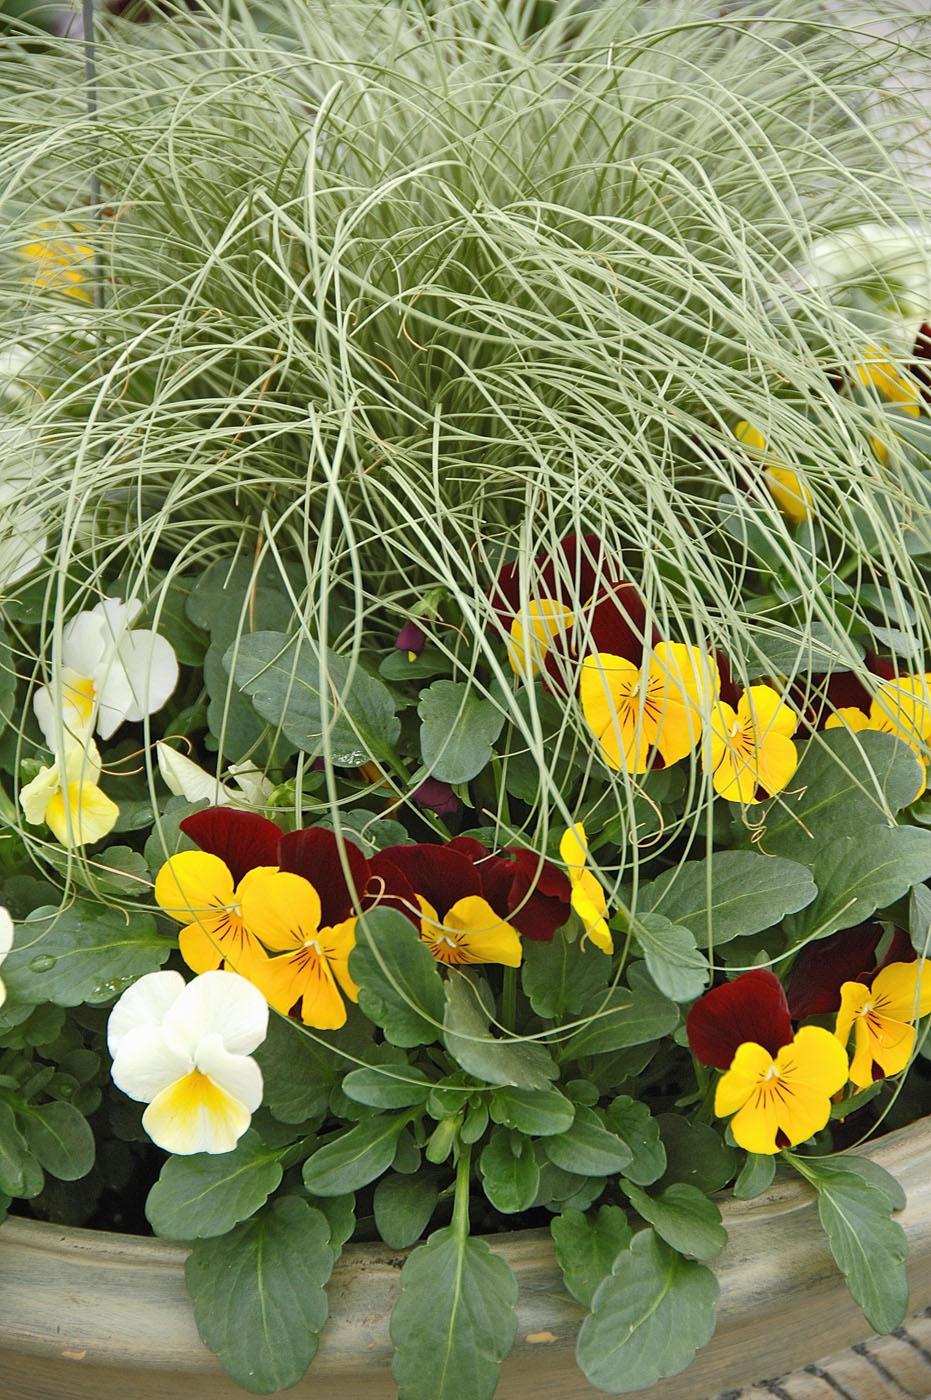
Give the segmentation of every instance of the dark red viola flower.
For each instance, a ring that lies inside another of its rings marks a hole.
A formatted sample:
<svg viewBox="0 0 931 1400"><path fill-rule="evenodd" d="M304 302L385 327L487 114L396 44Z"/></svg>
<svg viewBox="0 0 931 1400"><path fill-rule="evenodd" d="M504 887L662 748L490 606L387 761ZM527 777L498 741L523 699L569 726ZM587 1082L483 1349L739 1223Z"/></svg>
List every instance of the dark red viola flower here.
<svg viewBox="0 0 931 1400"><path fill-rule="evenodd" d="M926 321L921 326L917 335L913 350L914 363L911 368L913 375L921 386L921 396L925 404L931 405L931 322Z"/></svg>
<svg viewBox="0 0 931 1400"><path fill-rule="evenodd" d="M556 931L566 923L570 913L571 886L564 872L547 860L542 860L533 850L511 847L494 854L474 838L463 836L450 841L449 846L468 855L481 878L483 895L494 910L516 928L523 937L533 941L551 941Z"/></svg>
<svg viewBox="0 0 931 1400"><path fill-rule="evenodd" d="M799 955L790 976L787 995L791 1015L796 1019L836 1012L841 1007L841 988L845 982L870 983L876 974L890 964L916 961L917 956L908 936L903 930L896 929L885 956L878 963L876 953L885 931L879 922L870 922L834 934L827 938L807 945Z"/></svg>
<svg viewBox="0 0 931 1400"><path fill-rule="evenodd" d="M580 658L594 651L621 656L640 665L645 645L653 643L658 635L648 624L645 604L636 586L624 580L617 564L606 558L596 535L565 537L553 553L536 557L533 575L528 582L527 616L522 615L522 583L519 565L510 563L501 569L489 595L499 627L508 639L508 653L513 669L521 674L528 666L531 676L544 672L546 682L562 688Z"/></svg>
<svg viewBox="0 0 931 1400"><path fill-rule="evenodd" d="M323 827L314 826L283 835L278 845L278 865L281 870L301 876L313 886L321 901L321 927L337 926L365 904L372 873L369 860L353 842Z"/></svg>
<svg viewBox="0 0 931 1400"><path fill-rule="evenodd" d="M224 806L213 806L192 814L179 823L180 828L202 851L219 857L228 867L236 886L251 869L262 866L276 867L278 863L278 847L283 835L279 826L261 815Z"/></svg>
<svg viewBox="0 0 931 1400"><path fill-rule="evenodd" d="M779 979L769 969L754 969L708 991L693 1005L686 1019L686 1031L691 1050L704 1064L723 1070L728 1070L740 1045L749 1042L761 1045L772 1057L793 1039L792 1023L786 995Z"/></svg>
<svg viewBox="0 0 931 1400"><path fill-rule="evenodd" d="M412 619L405 623L398 633L394 643L395 648L408 654L411 658L419 656L426 644L426 634L416 621Z"/></svg>
<svg viewBox="0 0 931 1400"><path fill-rule="evenodd" d="M799 714L800 718L796 733L798 739L809 737L816 729L824 729L830 717L841 708L858 708L868 715L873 698L871 692L854 672L838 671L830 674L819 673L796 681L789 689L789 702ZM893 680L896 674L894 663L889 659L868 652L864 658L866 669L880 680Z"/></svg>
<svg viewBox="0 0 931 1400"><path fill-rule="evenodd" d="M461 804L450 784L428 777L412 792L412 799L418 805L433 812L442 817L454 816L460 809Z"/></svg>

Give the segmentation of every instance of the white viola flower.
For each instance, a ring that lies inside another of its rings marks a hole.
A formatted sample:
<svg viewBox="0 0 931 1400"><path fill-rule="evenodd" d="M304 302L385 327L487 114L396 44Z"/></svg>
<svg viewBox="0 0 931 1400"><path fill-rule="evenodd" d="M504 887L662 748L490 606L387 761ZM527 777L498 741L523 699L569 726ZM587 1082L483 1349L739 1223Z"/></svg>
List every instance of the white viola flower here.
<svg viewBox="0 0 931 1400"><path fill-rule="evenodd" d="M178 662L170 641L149 629L134 629L132 625L142 606L138 599L125 602L117 598L107 598L90 610L79 613L66 625L62 638L62 674L49 686L40 687L33 699L35 714L48 744L55 746L54 728L63 700L76 691L85 693L90 686L96 731L103 738L110 738L124 721L137 722L160 709L171 696L178 682Z"/></svg>
<svg viewBox="0 0 931 1400"><path fill-rule="evenodd" d="M931 309L931 245L922 231L909 225L895 226L870 222L817 240L811 247L808 276L815 284L828 288L843 284L860 283L878 312L888 323L888 332L898 333L903 348L910 351L919 328Z"/></svg>
<svg viewBox="0 0 931 1400"><path fill-rule="evenodd" d="M160 774L170 792L193 803L205 800L214 806L229 805L252 808L263 806L274 786L257 767L249 761L229 766L230 783L224 783L185 755L162 740L155 745Z"/></svg>
<svg viewBox="0 0 931 1400"><path fill-rule="evenodd" d="M27 822L34 825L47 824L62 846L83 846L99 840L114 828L120 809L97 785L103 767L99 752L91 741L85 745L73 739L66 739L61 757L50 766L45 767L20 791L19 800Z"/></svg>
<svg viewBox="0 0 931 1400"><path fill-rule="evenodd" d="M4 961L11 950L13 945L14 927L13 921L6 908L0 907L0 965ZM0 980L0 1007L2 1007L6 999L6 988L1 978Z"/></svg>
<svg viewBox="0 0 931 1400"><path fill-rule="evenodd" d="M186 983L178 972L163 971L145 975L120 996L109 1017L108 1036L113 1082L128 1096L148 1105L141 1123L155 1145L180 1156L201 1153L219 1154L231 1151L248 1127L263 1095L262 1073L251 1055L267 1034L268 1004L255 985L233 972L209 971Z"/></svg>
<svg viewBox="0 0 931 1400"><path fill-rule="evenodd" d="M0 521L0 589L5 589L28 575L42 562L47 546L46 523L44 513L36 504L33 486L41 456L37 448L34 435L26 424L9 415L3 415L0 426Z"/></svg>

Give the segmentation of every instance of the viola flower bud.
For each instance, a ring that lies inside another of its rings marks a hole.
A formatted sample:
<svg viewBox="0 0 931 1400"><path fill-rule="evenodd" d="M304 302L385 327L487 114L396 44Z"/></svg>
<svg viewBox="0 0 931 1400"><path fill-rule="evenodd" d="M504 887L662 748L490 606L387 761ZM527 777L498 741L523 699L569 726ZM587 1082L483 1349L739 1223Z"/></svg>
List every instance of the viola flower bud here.
<svg viewBox="0 0 931 1400"><path fill-rule="evenodd" d="M450 784L428 777L412 794L414 802L420 806L433 811L439 816L443 817L455 815L460 809L459 801Z"/></svg>
<svg viewBox="0 0 931 1400"><path fill-rule="evenodd" d="M401 629L397 635L394 645L396 649L407 652L409 662L414 660L421 654L426 642L426 634L414 619L410 619Z"/></svg>

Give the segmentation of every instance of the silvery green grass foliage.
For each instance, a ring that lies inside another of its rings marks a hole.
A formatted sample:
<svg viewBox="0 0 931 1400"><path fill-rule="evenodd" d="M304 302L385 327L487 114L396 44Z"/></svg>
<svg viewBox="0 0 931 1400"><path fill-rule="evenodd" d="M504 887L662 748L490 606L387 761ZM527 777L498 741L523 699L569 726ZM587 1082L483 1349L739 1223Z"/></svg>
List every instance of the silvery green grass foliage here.
<svg viewBox="0 0 931 1400"><path fill-rule="evenodd" d="M391 1326L394 1378L405 1400L491 1397L516 1333L517 1282L482 1237L515 1220L551 1224L558 1261L580 1309L579 1365L597 1389L619 1394L682 1369L713 1332L717 1284L710 1263L726 1239L712 1195L730 1182L746 1197L769 1185L773 1161L739 1151L710 1112L709 1075L686 1051L683 1015L712 976L762 964L786 972L804 944L875 917L926 951L930 813L909 748L891 736L810 733L791 789L748 811L716 800L698 759L638 779L606 767L574 701L513 676L487 598L501 564L521 562L526 601L535 596L533 563L569 535L592 535L639 588L660 634L724 653L740 686L774 676L799 707L824 705L824 675L843 670L871 683L866 654L881 653L910 675L929 671L929 420L837 381L878 341L901 363L927 311L926 201L903 171L921 116L886 78L928 58L927 35L863 46L814 0L737 6L621 1L551 5L225 2L146 27L108 22L97 35L97 111L90 113L82 47L20 33L2 41L2 255L5 394L0 495L3 576L1 900L18 922L0 1019L0 1205L21 1199L41 1218L80 1224L142 1183L157 1233L193 1243L187 1277L203 1337L247 1391L293 1386L312 1360L326 1316L325 1282L347 1238L378 1239L409 1254ZM441 973L384 911L363 921L352 968L363 994L343 1031L318 1033L275 1015L261 1051L265 1104L232 1154L164 1158L148 1145L136 1108L110 1085L103 1027L116 996L141 975L177 959L176 928L157 911L151 884L165 857L186 844L178 821L211 798L167 792L153 744L164 737L287 828L322 823L374 850L459 829L556 859L563 829L582 819L615 922L616 957L578 953L576 925L527 951L520 975ZM104 755L120 818L106 842L71 850L22 818L17 794L47 758L29 697L59 666L66 621L106 596L137 598L182 665L182 681L165 710L121 731ZM831 1250L873 1327L896 1327L905 1308L901 1195L875 1167L831 1150L922 1113L920 1063L911 1078L872 1086L842 1140L828 1129L786 1161L815 1186ZM732 431L747 419L809 483L815 507L800 525L783 517ZM51 226L91 249L83 299L37 285L19 251ZM453 817L416 804L411 794L430 776L450 784ZM415 664L392 641L415 616L429 639Z"/></svg>

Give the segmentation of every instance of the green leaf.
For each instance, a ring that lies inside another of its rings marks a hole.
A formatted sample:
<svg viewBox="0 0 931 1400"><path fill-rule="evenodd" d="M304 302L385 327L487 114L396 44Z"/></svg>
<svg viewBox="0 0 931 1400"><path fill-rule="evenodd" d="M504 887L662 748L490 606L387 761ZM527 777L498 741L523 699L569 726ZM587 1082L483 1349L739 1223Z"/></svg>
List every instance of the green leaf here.
<svg viewBox="0 0 931 1400"><path fill-rule="evenodd" d="M817 1190L819 1216L836 1263L846 1280L851 1294L863 1311L868 1322L878 1333L889 1333L900 1325L907 1311L908 1287L905 1265L907 1242L903 1228L892 1218L888 1191L871 1182L859 1171L845 1169L845 1158L834 1159L826 1164L807 1157L800 1169Z"/></svg>
<svg viewBox="0 0 931 1400"><path fill-rule="evenodd" d="M395 1116L378 1116L366 1119L317 1151L305 1162L303 1170L304 1184L311 1193L321 1196L334 1196L356 1191L382 1175L393 1161L400 1133L410 1119L410 1114L403 1113Z"/></svg>
<svg viewBox="0 0 931 1400"><path fill-rule="evenodd" d="M850 836L863 841L867 832L887 825L891 817L914 799L922 777L918 762L908 746L891 735L868 731L855 734L839 729L825 731L808 741L792 785L792 795L783 793L764 809L765 851L810 865L821 842L828 836L835 838Z"/></svg>
<svg viewBox="0 0 931 1400"><path fill-rule="evenodd" d="M589 1024L577 1031L562 1044L559 1057L564 1060L606 1053L660 1039L670 1034L678 1024L679 1014L677 1005L659 992L646 987L633 989L618 987L606 992L596 994L586 1005L580 1016L591 1018Z"/></svg>
<svg viewBox="0 0 931 1400"><path fill-rule="evenodd" d="M662 1179L664 1187L675 1182L685 1182L708 1194L720 1189L731 1180L737 1169L739 1159L737 1151L726 1144L718 1131L709 1125L695 1121L690 1121L678 1114L660 1114L657 1118L667 1156L667 1169Z"/></svg>
<svg viewBox="0 0 931 1400"><path fill-rule="evenodd" d="M627 1393L654 1385L658 1380L682 1372L691 1362L696 1351L710 1340L716 1323L715 1308L720 1288L714 1275L705 1265L687 1260L666 1245L650 1228L636 1235L628 1248L617 1255L611 1275L599 1285L592 1303L592 1311L582 1324L577 1345L577 1361L591 1384L610 1394Z"/></svg>
<svg viewBox="0 0 931 1400"><path fill-rule="evenodd" d="M151 887L148 864L143 855L130 847L117 845L108 848L93 858L92 874L95 885L106 893L136 897L150 895Z"/></svg>
<svg viewBox="0 0 931 1400"><path fill-rule="evenodd" d="M659 991L675 1002L693 1001L710 981L710 969L706 958L697 948L694 936L688 929L673 924L664 915L648 913L636 918L635 933L651 976Z"/></svg>
<svg viewBox="0 0 931 1400"><path fill-rule="evenodd" d="M587 1176L606 1175L624 1171L631 1163L633 1154L627 1144L604 1126L599 1116L593 1109L578 1106L572 1126L568 1131L542 1139L542 1145L547 1157L555 1165L565 1171Z"/></svg>
<svg viewBox="0 0 931 1400"><path fill-rule="evenodd" d="M86 1175L94 1165L96 1150L93 1132L86 1118L73 1104L63 1101L54 1101L43 1105L28 1104L20 1116L20 1124L28 1147L43 1169L62 1181L75 1181Z"/></svg>
<svg viewBox="0 0 931 1400"><path fill-rule="evenodd" d="M392 752L401 732L395 702L388 687L348 659L303 637L290 637L280 631L258 631L244 636L225 653L223 664L263 718L280 727L285 736L302 751L314 754L322 753L325 710L333 763L338 766L357 766L371 757L380 758Z"/></svg>
<svg viewBox="0 0 931 1400"><path fill-rule="evenodd" d="M479 695L474 684L443 679L435 682L421 693L417 709L421 720L420 742L424 765L433 778L453 784L468 782L484 769L491 759L493 746L501 732L505 718L503 710L492 701Z"/></svg>
<svg viewBox="0 0 931 1400"><path fill-rule="evenodd" d="M239 635L253 629L286 627L293 616L293 606L287 594L285 580L273 560L267 557L256 569L249 558L215 560L193 582L185 604L186 616L196 627L209 632L214 642L226 647Z"/></svg>
<svg viewBox="0 0 931 1400"><path fill-rule="evenodd" d="M612 960L593 948L583 948L578 941L570 941L564 931L557 931L551 943L524 941L521 974L523 990L535 1012L544 1019L561 1020L567 1016L575 1016L600 991L606 988L612 969Z"/></svg>
<svg viewBox="0 0 931 1400"><path fill-rule="evenodd" d="M603 1111L606 1124L627 1146L632 1154L632 1160L623 1171L625 1179L641 1186L649 1185L658 1180L666 1170L667 1159L658 1124L647 1106L627 1095L620 1095Z"/></svg>
<svg viewBox="0 0 931 1400"><path fill-rule="evenodd" d="M723 1226L719 1209L704 1193L694 1186L682 1183L672 1184L657 1196L652 1197L635 1186L625 1183L624 1189L636 1211L669 1246L685 1256L705 1260L715 1257L727 1242L727 1232Z"/></svg>
<svg viewBox="0 0 931 1400"><path fill-rule="evenodd" d="M787 915L802 909L816 896L817 888L809 870L798 862L748 851L719 851L707 860L685 862L670 868L641 890L641 908L660 912L674 923L692 930L698 943L704 946L710 934L716 947L737 937L750 936L778 923Z"/></svg>
<svg viewBox="0 0 931 1400"><path fill-rule="evenodd" d="M792 946L816 934L819 938L866 921L878 910L890 904L931 875L931 831L908 827L878 827L871 831L867 842L848 836L835 837L813 852L812 867L818 887L817 897L804 911L787 919L784 928Z"/></svg>
<svg viewBox="0 0 931 1400"><path fill-rule="evenodd" d="M931 957L931 891L926 884L916 884L911 891L909 905L908 928L912 944L919 957Z"/></svg>
<svg viewBox="0 0 931 1400"><path fill-rule="evenodd" d="M278 1150L270 1148L250 1128L231 1152L216 1155L204 1153L184 1157L171 1155L164 1163L158 1180L150 1190L146 1204L146 1215L155 1233L165 1238L181 1240L205 1239L226 1234L232 1227L248 1218L261 1208L282 1179Z"/></svg>
<svg viewBox="0 0 931 1400"><path fill-rule="evenodd" d="M263 1104L280 1123L297 1124L321 1118L327 1110L330 1092L345 1061L319 1042L320 1032L307 1033L295 1023L282 1016L270 1014L266 1039L254 1054L263 1075Z"/></svg>
<svg viewBox="0 0 931 1400"><path fill-rule="evenodd" d="M26 1142L17 1127L12 1109L8 1103L0 1099L0 1191L11 1197L19 1197L23 1192L26 1180L25 1171L25 1163L29 1153Z"/></svg>
<svg viewBox="0 0 931 1400"><path fill-rule="evenodd" d="M486 1197L496 1209L506 1214L512 1214L529 1209L536 1197L540 1179L539 1169L531 1143L527 1139L517 1138L516 1143L510 1130L496 1127L481 1154L480 1163Z"/></svg>
<svg viewBox="0 0 931 1400"><path fill-rule="evenodd" d="M541 1089L524 1089L513 1087L503 1087L494 1091L490 1100L490 1115L493 1121L533 1137L543 1137L562 1132L571 1127L575 1113L574 1105L555 1088Z"/></svg>
<svg viewBox="0 0 931 1400"><path fill-rule="evenodd" d="M289 1388L300 1380L317 1351L320 1332L327 1318L326 1286L335 1257L329 1245L329 1224L322 1214L295 1196L286 1196L219 1239L195 1242L184 1271L200 1336L219 1358L228 1374L248 1392L262 1394Z"/></svg>
<svg viewBox="0 0 931 1400"><path fill-rule="evenodd" d="M349 959L350 974L359 986L359 1005L366 1016L382 1028L390 1043L404 1047L433 1043L439 1038L445 1007L443 982L435 959L410 922L399 910L377 906L361 917L356 924L356 942Z"/></svg>
<svg viewBox="0 0 931 1400"><path fill-rule="evenodd" d="M471 980L467 974L450 975L446 983L446 1006L444 1020L444 1042L449 1052L461 1067L476 1078L490 1084L545 1089L558 1074L558 1069L546 1048L538 1043L493 1038L489 1032L489 1013L482 1007L491 1004L486 984Z"/></svg>
<svg viewBox="0 0 931 1400"><path fill-rule="evenodd" d="M328 1223L330 1231L329 1245L334 1254L338 1258L345 1244L353 1235L356 1225L355 1196L351 1193L338 1196L326 1197L309 1196L309 1203L324 1216Z"/></svg>
<svg viewBox="0 0 931 1400"><path fill-rule="evenodd" d="M418 1173L401 1175L394 1173L381 1179L374 1190L373 1208L376 1227L384 1243L391 1249L406 1249L420 1239L436 1208L438 1193L435 1176Z"/></svg>
<svg viewBox="0 0 931 1400"><path fill-rule="evenodd" d="M399 1388L398 1400L493 1400L502 1362L511 1349L516 1333L517 1282L506 1260L492 1253L486 1243L449 1228L436 1231L427 1242L413 1251L401 1271L401 1293L391 1316L390 1331L396 1349L391 1370Z"/></svg>
<svg viewBox="0 0 931 1400"><path fill-rule="evenodd" d="M594 1215L586 1216L582 1211L571 1209L553 1218L550 1224L555 1253L568 1291L589 1309L598 1286L609 1276L618 1255L629 1246L632 1236L625 1211L618 1206L602 1205Z"/></svg>
<svg viewBox="0 0 931 1400"><path fill-rule="evenodd" d="M342 1090L353 1101L372 1107L390 1109L417 1105L425 1102L433 1084L421 1071L409 1065L389 1063L381 1066L362 1067L346 1074L342 1081Z"/></svg>
<svg viewBox="0 0 931 1400"><path fill-rule="evenodd" d="M754 1199L770 1186L775 1176L776 1162L775 1155L763 1155L748 1153L745 1162L736 1179L733 1190L735 1198L743 1200Z"/></svg>
<svg viewBox="0 0 931 1400"><path fill-rule="evenodd" d="M173 941L158 935L153 917L133 908L127 917L121 910L89 902L78 902L63 910L48 906L37 909L16 930L16 944L3 965L3 978L10 998L32 1004L50 1002L63 1007L111 1001L139 977L160 967L172 951Z"/></svg>

